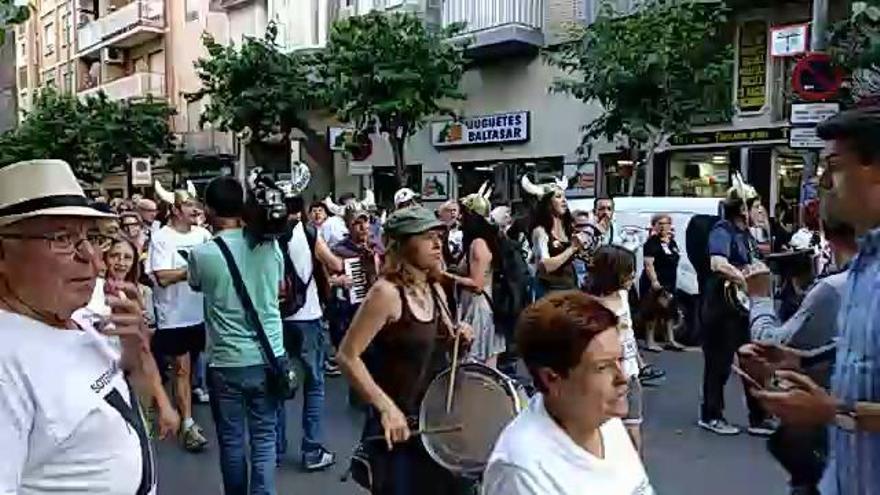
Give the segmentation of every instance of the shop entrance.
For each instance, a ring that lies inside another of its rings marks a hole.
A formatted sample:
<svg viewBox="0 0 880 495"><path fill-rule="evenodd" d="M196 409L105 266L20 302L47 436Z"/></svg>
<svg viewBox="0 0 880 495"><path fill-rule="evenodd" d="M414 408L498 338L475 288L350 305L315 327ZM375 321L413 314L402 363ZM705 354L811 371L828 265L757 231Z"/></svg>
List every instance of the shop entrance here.
<svg viewBox="0 0 880 495"><path fill-rule="evenodd" d="M516 205L524 200L521 189L520 182L522 176L528 173L536 180L540 182L547 182L559 177L563 171L563 156L528 159L502 160L463 162L457 162L452 164L458 183L457 197L461 198L477 191L484 182L488 181L493 187L492 201L494 205Z"/></svg>

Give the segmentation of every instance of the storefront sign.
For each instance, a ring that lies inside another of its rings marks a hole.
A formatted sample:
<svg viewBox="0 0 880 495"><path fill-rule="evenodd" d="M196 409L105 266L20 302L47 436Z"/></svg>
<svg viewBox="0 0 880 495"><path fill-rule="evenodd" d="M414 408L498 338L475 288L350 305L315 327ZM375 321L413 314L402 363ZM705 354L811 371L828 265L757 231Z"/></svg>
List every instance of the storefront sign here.
<svg viewBox="0 0 880 495"><path fill-rule="evenodd" d="M766 102L766 75L767 29L765 21L750 21L743 23L740 29L737 83L737 106L741 112L756 112L761 110Z"/></svg>
<svg viewBox="0 0 880 495"><path fill-rule="evenodd" d="M752 143L786 140L788 139L789 128L785 127L773 127L769 128L761 128L738 130L690 133L673 136L669 140L670 145L677 146L702 145L720 145L729 144Z"/></svg>
<svg viewBox="0 0 880 495"><path fill-rule="evenodd" d="M840 109L839 103L795 103L791 105L791 113L790 122L793 124L817 124L839 113Z"/></svg>
<svg viewBox="0 0 880 495"><path fill-rule="evenodd" d="M792 148L824 148L824 141L817 136L816 127L798 127L796 128L791 128L789 146Z"/></svg>
<svg viewBox="0 0 880 495"><path fill-rule="evenodd" d="M806 52L808 48L808 23L801 24L771 27L771 37L770 46L771 56L776 57L789 57L801 54Z"/></svg>
<svg viewBox="0 0 880 495"><path fill-rule="evenodd" d="M504 143L521 143L529 140L529 111L506 113L465 118L455 121L432 122L431 127L432 144L437 148L473 145Z"/></svg>

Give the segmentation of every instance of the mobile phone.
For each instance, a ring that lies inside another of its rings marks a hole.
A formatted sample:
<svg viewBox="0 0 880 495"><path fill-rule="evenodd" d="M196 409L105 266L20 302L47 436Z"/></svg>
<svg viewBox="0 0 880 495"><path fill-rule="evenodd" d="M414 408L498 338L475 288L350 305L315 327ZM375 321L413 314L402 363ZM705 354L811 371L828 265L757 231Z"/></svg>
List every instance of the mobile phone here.
<svg viewBox="0 0 880 495"><path fill-rule="evenodd" d="M765 387L743 370L736 365L737 364L732 364L731 367L732 371L741 377L749 384L757 389L761 390L765 390Z"/></svg>

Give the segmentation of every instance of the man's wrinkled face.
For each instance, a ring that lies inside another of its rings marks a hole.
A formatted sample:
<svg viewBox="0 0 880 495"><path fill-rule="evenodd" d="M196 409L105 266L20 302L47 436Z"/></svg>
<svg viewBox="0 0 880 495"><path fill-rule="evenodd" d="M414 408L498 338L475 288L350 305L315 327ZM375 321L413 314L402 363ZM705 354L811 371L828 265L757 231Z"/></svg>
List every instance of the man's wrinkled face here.
<svg viewBox="0 0 880 495"><path fill-rule="evenodd" d="M95 239L103 239L97 220L77 217L50 217L46 216L24 220L9 226L0 227L0 278L15 298L41 313L55 315L66 320L76 309L86 306L92 294L98 274L103 271L102 248L108 248Z"/></svg>

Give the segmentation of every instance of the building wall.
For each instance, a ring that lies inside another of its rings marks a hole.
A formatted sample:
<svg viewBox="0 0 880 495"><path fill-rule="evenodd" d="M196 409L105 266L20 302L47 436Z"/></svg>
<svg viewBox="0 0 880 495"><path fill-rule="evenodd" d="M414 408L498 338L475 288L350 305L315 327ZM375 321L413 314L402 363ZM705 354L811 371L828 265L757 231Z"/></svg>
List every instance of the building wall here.
<svg viewBox="0 0 880 495"><path fill-rule="evenodd" d="M5 43L0 46L0 133L12 128L17 124L17 101L16 78L16 42L13 29L9 29L6 34Z"/></svg>
<svg viewBox="0 0 880 495"><path fill-rule="evenodd" d="M239 45L245 36L263 36L269 19L268 14L268 7L267 0L254 0L252 1L227 11L229 23L229 39L231 43Z"/></svg>

